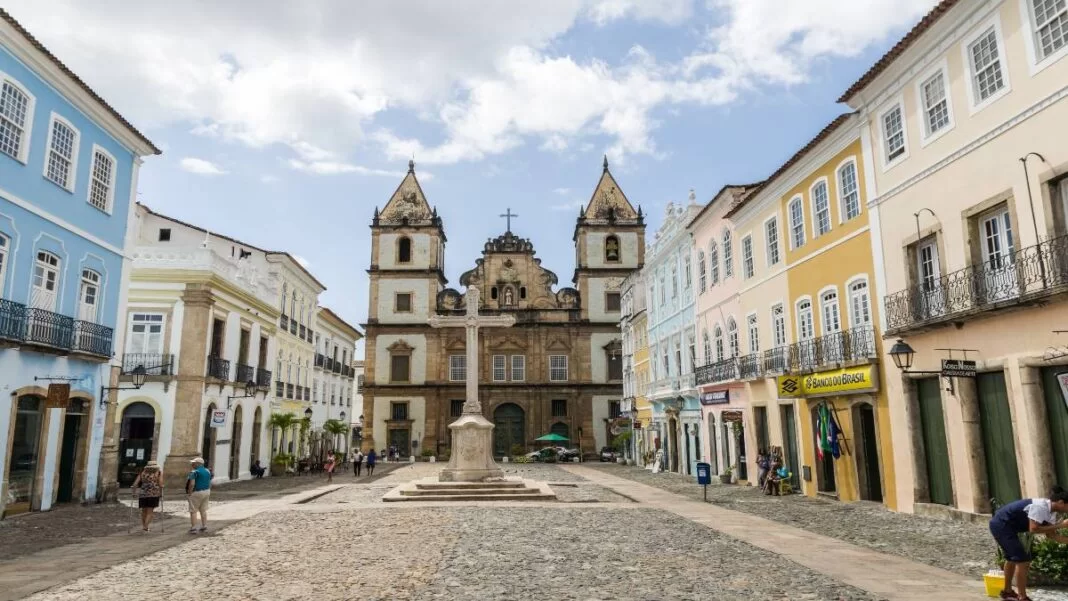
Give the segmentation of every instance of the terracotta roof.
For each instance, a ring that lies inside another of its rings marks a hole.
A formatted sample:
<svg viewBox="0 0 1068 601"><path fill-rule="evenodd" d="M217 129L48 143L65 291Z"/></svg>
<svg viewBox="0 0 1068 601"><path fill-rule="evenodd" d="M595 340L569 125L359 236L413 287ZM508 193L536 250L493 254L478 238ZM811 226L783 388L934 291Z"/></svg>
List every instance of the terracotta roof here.
<svg viewBox="0 0 1068 601"><path fill-rule="evenodd" d="M805 156L811 150L827 138L850 118L854 113L846 113L838 116L803 147L792 156L784 163L770 176L756 188L750 191L728 211L723 217L728 218L734 215L762 190L770 184Z"/></svg>
<svg viewBox="0 0 1068 601"><path fill-rule="evenodd" d="M356 341L362 340L363 336L362 332L357 328L353 326L337 315L334 311L327 307L320 307L321 312L325 313L339 324L350 329L354 334Z"/></svg>
<svg viewBox="0 0 1068 601"><path fill-rule="evenodd" d="M690 227L708 211L712 206L716 204L716 200L726 191L732 189L736 189L742 194L742 198L747 197L749 192L759 187L763 181L746 184L727 184L721 187L720 189L704 207L689 222L686 227Z"/></svg>
<svg viewBox="0 0 1068 601"><path fill-rule="evenodd" d="M55 56L4 9L0 7L0 19L8 23L67 76L70 78L132 133L152 149L153 154L160 155L161 151L145 136L140 132L128 121Z"/></svg>
<svg viewBox="0 0 1068 601"><path fill-rule="evenodd" d="M841 104L847 102L869 84L885 70L925 32L937 22L942 16L959 3L960 0L942 0L916 24L913 28L886 53L862 76L846 90L838 100Z"/></svg>

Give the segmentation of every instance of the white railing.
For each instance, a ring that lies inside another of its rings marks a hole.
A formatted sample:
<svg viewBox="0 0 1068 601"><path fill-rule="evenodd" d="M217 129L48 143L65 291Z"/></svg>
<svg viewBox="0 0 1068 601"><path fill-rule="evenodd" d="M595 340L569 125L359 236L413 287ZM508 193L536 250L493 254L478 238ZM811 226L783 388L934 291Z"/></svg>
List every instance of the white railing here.
<svg viewBox="0 0 1068 601"><path fill-rule="evenodd" d="M201 271L210 271L248 291L269 305L274 306L278 301L280 279L277 273L269 271L265 265L256 265L252 259L235 259L222 256L207 248L165 248L147 246L134 248L131 253L134 269L167 269Z"/></svg>

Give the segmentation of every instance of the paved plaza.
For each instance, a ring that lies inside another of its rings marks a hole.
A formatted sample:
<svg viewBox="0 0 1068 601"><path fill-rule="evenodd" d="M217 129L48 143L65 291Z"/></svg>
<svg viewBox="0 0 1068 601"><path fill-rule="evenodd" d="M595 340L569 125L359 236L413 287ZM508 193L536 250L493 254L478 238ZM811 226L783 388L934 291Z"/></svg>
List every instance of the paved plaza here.
<svg viewBox="0 0 1068 601"><path fill-rule="evenodd" d="M921 600L983 599L979 575L993 557L980 526L895 514L871 506L837 504L794 497L768 499L740 486L713 486L705 504L692 480L611 465L503 465L507 476L548 481L559 498L554 502L382 503L382 495L402 483L436 474L441 464L406 465L373 482L339 475L330 486L321 479L294 492L244 499L235 494L212 509L215 518L223 521L206 536L186 536L173 516L164 531L123 539L155 542L156 546L129 560L91 566L67 578L60 571L40 576L55 579L55 586L26 597L0 592L0 598L44 601L169 599L278 600L411 599L562 599L579 601L616 599ZM51 554L77 565L77 554L117 545L115 537L78 548L59 547L34 556L35 563ZM1047 601L1068 599L1062 593L1038 592L1032 598ZM933 545L933 549L916 562L908 555ZM16 582L0 565L0 585ZM880 543L878 531L888 532Z"/></svg>

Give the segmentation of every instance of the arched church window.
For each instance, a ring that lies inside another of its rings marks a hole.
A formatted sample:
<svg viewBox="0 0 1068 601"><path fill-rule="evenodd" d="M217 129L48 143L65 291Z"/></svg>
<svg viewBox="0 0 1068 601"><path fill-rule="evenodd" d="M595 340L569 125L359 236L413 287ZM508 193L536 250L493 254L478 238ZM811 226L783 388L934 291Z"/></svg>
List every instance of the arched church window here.
<svg viewBox="0 0 1068 601"><path fill-rule="evenodd" d="M411 239L407 237L401 237L398 242L397 251L397 263L407 263L411 262Z"/></svg>
<svg viewBox="0 0 1068 601"><path fill-rule="evenodd" d="M606 237L605 244L605 262L620 262L620 247L619 238L613 234Z"/></svg>

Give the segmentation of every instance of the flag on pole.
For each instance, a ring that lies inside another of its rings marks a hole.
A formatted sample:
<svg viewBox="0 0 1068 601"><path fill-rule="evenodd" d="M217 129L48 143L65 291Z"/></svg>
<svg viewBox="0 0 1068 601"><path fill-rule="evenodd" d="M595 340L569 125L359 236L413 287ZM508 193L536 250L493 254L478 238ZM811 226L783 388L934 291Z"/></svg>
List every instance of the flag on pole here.
<svg viewBox="0 0 1068 601"><path fill-rule="evenodd" d="M828 411L829 423L829 435L830 451L835 459L841 458L841 450L839 442L839 435L842 431L838 425L834 414Z"/></svg>
<svg viewBox="0 0 1068 601"><path fill-rule="evenodd" d="M823 417L821 408L817 408L816 417L816 422L814 426L815 449L818 460L822 461L823 457L823 442L824 438Z"/></svg>

